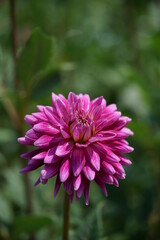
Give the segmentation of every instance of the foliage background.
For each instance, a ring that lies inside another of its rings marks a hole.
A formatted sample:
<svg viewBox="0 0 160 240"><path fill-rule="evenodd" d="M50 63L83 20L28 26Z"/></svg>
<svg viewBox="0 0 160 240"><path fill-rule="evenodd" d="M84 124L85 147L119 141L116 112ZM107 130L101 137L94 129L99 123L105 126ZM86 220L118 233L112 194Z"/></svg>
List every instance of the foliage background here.
<svg viewBox="0 0 160 240"><path fill-rule="evenodd" d="M63 211L63 190L61 190L57 198L53 200L52 194L54 186L53 178L46 186L40 185L35 188L31 187L26 193L26 181L33 185L38 176L39 170L29 175L29 179L19 174L19 170L26 162L18 157L23 149L19 149L17 138L28 128L23 120L24 114L36 111L36 104L51 104L51 92L61 93L67 96L69 91L89 93L92 98L102 95L106 98L108 103L117 103L118 107L124 114L133 118L130 128L135 132L135 136L129 140L135 151L131 155L134 164L126 169L127 175L126 181L121 181L119 188L108 186L109 197L106 199L97 185L91 184L90 199L90 205L86 207L82 198L77 204L74 200L71 209L70 240L85 240L143 240L160 240L160 190L159 186L160 178L160 56L160 2L155 0L83 0L79 1L75 0L16 0L17 35L17 50L18 60L16 66L16 71L18 83L15 83L15 74L11 40L11 27L9 1L1 0L0 5L0 190L0 240L20 239L24 240L31 239L41 240L46 239L61 239ZM27 203L28 199L28 194L31 195L31 204Z"/></svg>

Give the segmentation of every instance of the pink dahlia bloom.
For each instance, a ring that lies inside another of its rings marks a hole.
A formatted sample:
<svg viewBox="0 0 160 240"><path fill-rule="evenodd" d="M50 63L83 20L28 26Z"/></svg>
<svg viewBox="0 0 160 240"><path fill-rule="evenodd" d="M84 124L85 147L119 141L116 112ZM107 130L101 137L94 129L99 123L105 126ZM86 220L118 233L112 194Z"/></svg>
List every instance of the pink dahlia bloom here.
<svg viewBox="0 0 160 240"><path fill-rule="evenodd" d="M20 155L24 158L28 159L28 165L20 173L24 173L32 171L44 165L39 178L34 185L41 183L46 184L49 178L57 176L55 185L54 196L55 198L62 183L72 202L74 191L77 200L84 194L86 205L89 201L89 186L91 181L95 181L107 197L106 184L112 184L118 187L118 179L125 179L125 173L123 165L130 165L131 161L124 156L124 154L132 152L133 150L125 139L134 133L125 126L132 120L130 118L121 116L121 112L117 111L116 104L107 105L102 96L91 101L88 95L69 93L68 100L62 95L56 95L52 93L52 106L37 106L38 112L25 116L25 120L32 128L27 131L25 136L18 139L20 144L35 146L36 150Z"/></svg>

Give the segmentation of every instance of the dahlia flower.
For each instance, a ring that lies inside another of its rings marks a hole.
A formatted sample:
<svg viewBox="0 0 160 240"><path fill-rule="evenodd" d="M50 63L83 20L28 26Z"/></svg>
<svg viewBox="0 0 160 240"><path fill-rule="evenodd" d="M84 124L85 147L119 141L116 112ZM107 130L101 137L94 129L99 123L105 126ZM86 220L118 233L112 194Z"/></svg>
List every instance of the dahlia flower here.
<svg viewBox="0 0 160 240"><path fill-rule="evenodd" d="M28 159L28 165L19 172L24 173L29 172L43 166L40 176L35 185L41 183L46 184L49 178L56 176L54 195L55 198L62 183L72 202L75 191L77 201L84 193L85 202L87 206L89 202L89 186L91 181L95 181L107 197L106 184L112 184L118 187L118 179L125 179L125 171L122 165L130 165L131 161L124 156L124 154L132 152L133 150L125 139L134 133L129 129L125 127L132 119L121 115L115 104L108 105L102 96L91 101L89 95L69 93L67 100L63 95L56 95L52 93L52 106L37 106L38 112L25 116L25 121L32 127L27 131L25 136L18 139L20 144L35 146L37 148L32 151L21 155L22 158Z"/></svg>

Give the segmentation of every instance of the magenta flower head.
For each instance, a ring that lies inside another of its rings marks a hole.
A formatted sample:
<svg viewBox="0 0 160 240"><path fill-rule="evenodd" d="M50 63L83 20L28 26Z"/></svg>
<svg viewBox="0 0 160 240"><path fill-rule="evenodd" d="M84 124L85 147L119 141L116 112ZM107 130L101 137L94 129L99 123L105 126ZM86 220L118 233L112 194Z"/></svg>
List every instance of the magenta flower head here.
<svg viewBox="0 0 160 240"><path fill-rule="evenodd" d="M49 178L56 176L56 180L54 194L55 198L62 183L72 203L74 192L77 200L84 194L86 206L89 202L89 186L91 181L95 181L107 197L106 184L112 184L118 187L118 179L125 179L125 173L123 165L130 165L131 161L124 156L124 154L132 152L133 150L125 139L129 136L133 135L133 132L125 126L132 120L130 118L122 116L115 104L108 105L102 96L91 101L89 95L69 93L68 100L62 95L56 95L52 93L52 106L37 106L38 112L25 116L25 120L32 128L27 131L25 136L18 139L20 144L35 146L36 149L30 152L22 154L21 157L28 159L28 164L25 168L21 170L21 174L35 170L43 165L40 176L35 185L40 183L46 184Z"/></svg>

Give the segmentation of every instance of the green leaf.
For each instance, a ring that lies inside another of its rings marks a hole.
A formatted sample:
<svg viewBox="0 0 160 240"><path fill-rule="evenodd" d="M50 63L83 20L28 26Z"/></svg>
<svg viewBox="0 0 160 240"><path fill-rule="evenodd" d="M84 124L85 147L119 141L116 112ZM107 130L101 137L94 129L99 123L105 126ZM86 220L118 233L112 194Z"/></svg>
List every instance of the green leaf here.
<svg viewBox="0 0 160 240"><path fill-rule="evenodd" d="M0 134L1 132L0 137L0 145L3 144L7 144L5 143L12 142L15 138L15 133L12 129L6 128L0 128Z"/></svg>
<svg viewBox="0 0 160 240"><path fill-rule="evenodd" d="M23 216L17 217L14 221L13 225L13 229L12 234L13 232L13 237L17 238L16 237L23 233L32 233L49 226L53 224L51 217L47 216L39 216L33 215L29 215L27 216Z"/></svg>
<svg viewBox="0 0 160 240"><path fill-rule="evenodd" d="M51 62L53 58L54 52L54 39L42 33L40 29L36 28L32 33L30 37L20 55L17 62L17 75L18 79L22 81L25 88L29 89L35 78L42 75L43 76L45 72L48 72L47 69L50 68Z"/></svg>
<svg viewBox="0 0 160 240"><path fill-rule="evenodd" d="M11 222L12 220L12 216L13 218L12 213L12 209L10 203L7 198L5 198L1 193L0 196L0 209L1 207L0 216L0 221Z"/></svg>

